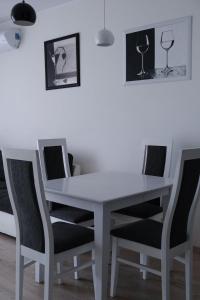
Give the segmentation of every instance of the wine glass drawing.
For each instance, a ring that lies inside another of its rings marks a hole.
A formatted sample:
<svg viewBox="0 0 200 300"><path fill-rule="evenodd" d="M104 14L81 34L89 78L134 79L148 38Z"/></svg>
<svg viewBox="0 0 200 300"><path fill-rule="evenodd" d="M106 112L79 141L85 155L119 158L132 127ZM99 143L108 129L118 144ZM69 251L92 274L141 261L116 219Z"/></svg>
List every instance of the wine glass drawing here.
<svg viewBox="0 0 200 300"><path fill-rule="evenodd" d="M55 77L54 84L57 85L61 84L63 80L64 84L65 83L67 82L67 78L65 76L64 72L64 68L66 64L67 60L67 55L66 51L64 47L60 46L61 47L57 47L54 53L52 55L49 51L49 54L51 58L54 65Z"/></svg>
<svg viewBox="0 0 200 300"><path fill-rule="evenodd" d="M167 75L174 70L168 65L169 57L169 51L173 46L175 41L174 36L173 30L166 30L168 31L163 31L161 35L161 39L160 43L162 48L166 51L166 66L162 71L163 73Z"/></svg>
<svg viewBox="0 0 200 300"><path fill-rule="evenodd" d="M144 55L149 49L149 38L147 34L139 34L138 38L136 42L136 48L137 52L141 55L142 62L141 63L141 71L136 75L141 76L142 76L148 73L144 70Z"/></svg>

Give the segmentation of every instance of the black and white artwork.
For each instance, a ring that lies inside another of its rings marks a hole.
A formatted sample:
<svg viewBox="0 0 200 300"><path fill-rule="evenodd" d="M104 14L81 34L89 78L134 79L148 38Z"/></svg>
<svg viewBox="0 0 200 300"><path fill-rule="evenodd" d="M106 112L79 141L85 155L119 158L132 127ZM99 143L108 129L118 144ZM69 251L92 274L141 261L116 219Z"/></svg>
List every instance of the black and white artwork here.
<svg viewBox="0 0 200 300"><path fill-rule="evenodd" d="M79 33L74 34L44 42L45 60L46 85L46 90L54 89L71 87L80 86L80 42Z"/></svg>
<svg viewBox="0 0 200 300"><path fill-rule="evenodd" d="M125 31L125 82L126 84L162 81L180 80L191 79L191 50L192 44L191 39L192 21L192 17L184 17L178 19L138 28L134 30Z"/></svg>

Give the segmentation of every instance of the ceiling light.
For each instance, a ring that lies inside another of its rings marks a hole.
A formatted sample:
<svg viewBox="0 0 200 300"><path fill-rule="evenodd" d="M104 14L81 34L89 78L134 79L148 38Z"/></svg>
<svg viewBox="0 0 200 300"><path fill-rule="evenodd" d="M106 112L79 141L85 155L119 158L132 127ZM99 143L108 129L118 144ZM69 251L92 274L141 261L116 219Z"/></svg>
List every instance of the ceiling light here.
<svg viewBox="0 0 200 300"><path fill-rule="evenodd" d="M113 33L110 30L106 29L106 5L105 0L104 1L104 28L100 30L97 34L95 38L95 42L97 46L101 46L104 47L113 45L114 41L114 37Z"/></svg>
<svg viewBox="0 0 200 300"><path fill-rule="evenodd" d="M11 14L11 18L14 24L22 26L30 26L35 24L36 18L36 13L33 7L24 1L21 2L23 3L19 3L15 5L12 9Z"/></svg>

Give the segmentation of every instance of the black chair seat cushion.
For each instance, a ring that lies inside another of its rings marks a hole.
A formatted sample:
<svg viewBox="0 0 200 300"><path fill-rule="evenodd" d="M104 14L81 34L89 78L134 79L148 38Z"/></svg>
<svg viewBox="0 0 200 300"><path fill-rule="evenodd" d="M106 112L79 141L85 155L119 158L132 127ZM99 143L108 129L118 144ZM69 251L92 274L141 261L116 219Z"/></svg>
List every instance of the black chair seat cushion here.
<svg viewBox="0 0 200 300"><path fill-rule="evenodd" d="M146 202L136 205L135 205L128 207L115 211L117 213L133 217L142 219L149 218L153 216L162 212L162 207L152 204L148 202Z"/></svg>
<svg viewBox="0 0 200 300"><path fill-rule="evenodd" d="M141 220L137 222L129 224L113 230L111 231L111 235L116 237L135 242L150 246L156 248L161 249L161 245L162 233L163 224L159 222L149 219L144 219L146 220ZM183 234L179 234L171 240L170 245L171 249L172 248L184 242L185 242L186 238Z"/></svg>
<svg viewBox="0 0 200 300"><path fill-rule="evenodd" d="M55 253L59 253L88 243L93 241L94 239L94 231L91 229L77 225L61 222L57 222L53 224L52 225L53 229L54 241L54 251Z"/></svg>
<svg viewBox="0 0 200 300"><path fill-rule="evenodd" d="M154 199L153 199L149 201L146 202L152 204L159 206L160 206L160 198L156 198Z"/></svg>
<svg viewBox="0 0 200 300"><path fill-rule="evenodd" d="M12 208L11 205L9 198L7 189L5 187L4 189L0 189L0 211L7 212L5 213L13 214Z"/></svg>
<svg viewBox="0 0 200 300"><path fill-rule="evenodd" d="M86 210L73 207L64 205L59 205L59 207L55 208L52 209L50 213L51 216L68 222L77 223L88 221L93 219L94 218L94 214L91 212Z"/></svg>

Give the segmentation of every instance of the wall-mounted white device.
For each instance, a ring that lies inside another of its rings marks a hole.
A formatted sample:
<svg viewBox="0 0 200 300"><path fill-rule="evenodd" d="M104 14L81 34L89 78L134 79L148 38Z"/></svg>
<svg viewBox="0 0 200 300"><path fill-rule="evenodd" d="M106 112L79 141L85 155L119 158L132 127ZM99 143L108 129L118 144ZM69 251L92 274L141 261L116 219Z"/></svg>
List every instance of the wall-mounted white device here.
<svg viewBox="0 0 200 300"><path fill-rule="evenodd" d="M10 28L12 29L5 30L0 32L0 53L3 52L10 50L19 48L21 42L21 38L22 34L21 35L21 30L17 29L16 29Z"/></svg>

